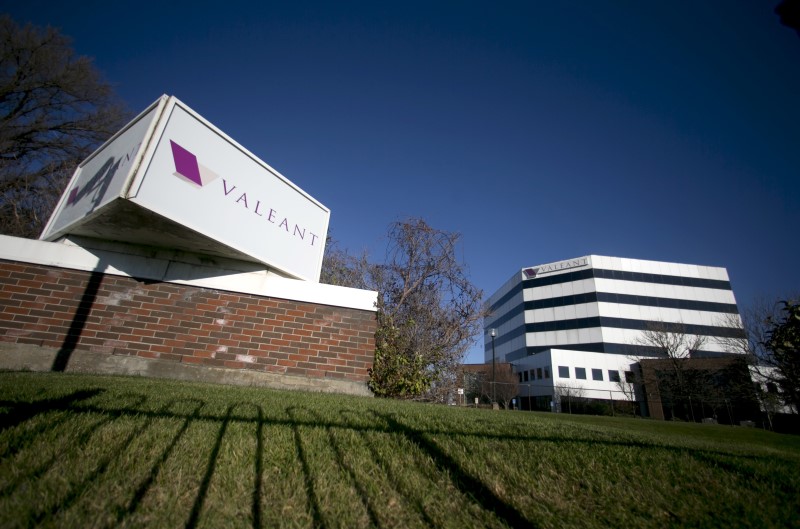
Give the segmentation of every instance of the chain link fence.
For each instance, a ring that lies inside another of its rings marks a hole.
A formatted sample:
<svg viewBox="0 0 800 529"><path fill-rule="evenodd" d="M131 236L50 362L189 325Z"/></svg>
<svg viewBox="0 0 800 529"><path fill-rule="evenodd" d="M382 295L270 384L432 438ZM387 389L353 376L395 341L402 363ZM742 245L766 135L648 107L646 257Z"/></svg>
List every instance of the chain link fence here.
<svg viewBox="0 0 800 529"><path fill-rule="evenodd" d="M646 394L642 386L630 385L629 389L596 389L575 385L557 385L534 382L519 383L482 381L479 385L466 389L458 404L490 408L493 401L506 409L513 409L562 413L637 417L650 417L659 419L726 424L749 425L770 428L770 419L755 398L706 395L676 394L662 395Z"/></svg>

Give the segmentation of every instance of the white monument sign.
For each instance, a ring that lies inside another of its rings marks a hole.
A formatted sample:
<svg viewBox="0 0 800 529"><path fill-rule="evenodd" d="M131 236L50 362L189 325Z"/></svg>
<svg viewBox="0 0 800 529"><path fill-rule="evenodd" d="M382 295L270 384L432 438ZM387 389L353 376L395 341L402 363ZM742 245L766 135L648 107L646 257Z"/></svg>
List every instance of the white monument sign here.
<svg viewBox="0 0 800 529"><path fill-rule="evenodd" d="M261 262L290 277L315 281L319 278L330 213L328 209L174 97L163 96L82 163L76 171L41 237L48 241L72 234L173 248Z"/></svg>

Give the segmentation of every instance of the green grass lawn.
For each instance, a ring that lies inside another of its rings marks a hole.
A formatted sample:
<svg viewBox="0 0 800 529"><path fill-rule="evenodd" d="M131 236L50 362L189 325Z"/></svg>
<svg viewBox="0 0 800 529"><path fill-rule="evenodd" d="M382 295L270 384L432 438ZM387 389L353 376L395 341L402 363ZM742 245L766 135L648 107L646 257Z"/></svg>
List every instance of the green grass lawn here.
<svg viewBox="0 0 800 529"><path fill-rule="evenodd" d="M136 378L0 372L0 527L343 527L748 527L800 527L800 438L744 428L642 420L467 409L344 396L195 384Z"/></svg>

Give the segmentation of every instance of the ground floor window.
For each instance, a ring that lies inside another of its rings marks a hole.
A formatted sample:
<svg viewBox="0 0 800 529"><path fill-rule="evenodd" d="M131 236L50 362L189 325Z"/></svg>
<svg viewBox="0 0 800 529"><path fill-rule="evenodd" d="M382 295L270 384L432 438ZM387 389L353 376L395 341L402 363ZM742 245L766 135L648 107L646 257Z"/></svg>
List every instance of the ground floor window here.
<svg viewBox="0 0 800 529"><path fill-rule="evenodd" d="M541 411L550 411L551 409L550 403L552 398L549 396L538 396L533 398L533 403L532 401L533 409Z"/></svg>

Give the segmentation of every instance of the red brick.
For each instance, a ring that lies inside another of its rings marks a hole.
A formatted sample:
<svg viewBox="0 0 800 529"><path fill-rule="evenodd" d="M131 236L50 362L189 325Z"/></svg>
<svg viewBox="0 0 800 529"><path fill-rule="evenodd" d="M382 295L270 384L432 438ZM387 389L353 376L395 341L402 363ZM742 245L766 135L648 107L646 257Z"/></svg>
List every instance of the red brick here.
<svg viewBox="0 0 800 529"><path fill-rule="evenodd" d="M224 364L225 367L236 369L243 369L247 364L247 363L239 361L225 361Z"/></svg>
<svg viewBox="0 0 800 529"><path fill-rule="evenodd" d="M135 354L149 358L159 358L239 369L253 369L295 373L313 377L334 376L366 381L373 360L375 316L370 312L209 290L182 285L163 283L144 284L131 278L103 275L94 306L76 316L85 322L77 347L112 354ZM92 273L28 265L12 262L0 262L0 323L10 328L0 337L5 341L29 340L60 346L76 315L76 310L85 295L84 285ZM235 361L236 355L251 355L257 362ZM219 346L227 346L227 352L212 358Z"/></svg>

